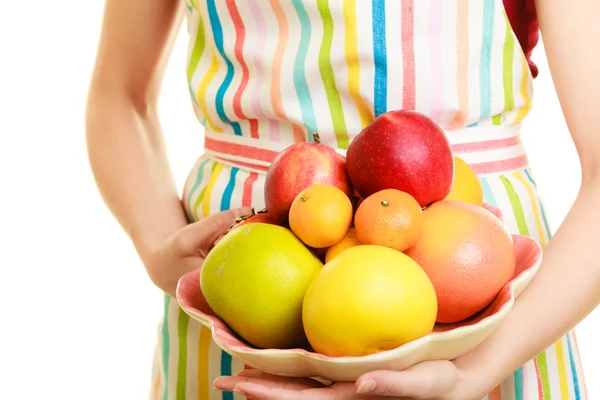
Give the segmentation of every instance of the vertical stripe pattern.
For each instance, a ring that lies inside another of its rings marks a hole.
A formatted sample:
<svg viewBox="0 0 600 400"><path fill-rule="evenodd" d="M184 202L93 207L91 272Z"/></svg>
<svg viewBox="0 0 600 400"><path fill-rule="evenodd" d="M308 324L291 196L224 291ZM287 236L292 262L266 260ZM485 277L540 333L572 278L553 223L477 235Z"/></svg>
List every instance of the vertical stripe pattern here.
<svg viewBox="0 0 600 400"><path fill-rule="evenodd" d="M450 131L468 128L451 140L476 165L487 165L488 158L511 149L490 148L502 142L518 142L518 138L486 138L484 128L520 123L530 111L532 98L532 77L524 56L499 0L437 0L321 0L261 1L210 0L186 2L189 37L186 75L195 113L208 134L242 144L272 142L285 145L312 138L311 132L318 132L323 144L345 149L356 134L378 116L392 109L402 108L424 112ZM212 389L212 380L221 375L230 375L246 367L232 358L211 340L211 333L179 308L175 299L165 296L164 313L152 374L151 399L238 400L242 397ZM490 400L586 399L585 385L574 336L570 333L517 370L485 397ZM197 221L219 211L244 206L262 209L265 175L206 156L196 162L185 185L182 198L189 221ZM492 173L479 171L486 202L501 208L509 231L530 236L546 246L552 234L530 169L520 167Z"/></svg>

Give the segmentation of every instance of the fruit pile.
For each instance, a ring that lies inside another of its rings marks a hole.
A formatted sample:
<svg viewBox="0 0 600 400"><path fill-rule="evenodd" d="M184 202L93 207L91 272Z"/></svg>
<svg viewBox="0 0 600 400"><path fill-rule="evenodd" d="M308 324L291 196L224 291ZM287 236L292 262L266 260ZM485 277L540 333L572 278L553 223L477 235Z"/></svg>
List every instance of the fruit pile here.
<svg viewBox="0 0 600 400"><path fill-rule="evenodd" d="M305 347L328 356L361 356L398 347L432 332L436 324L456 323L469 319L485 309L514 274L515 260L512 238L500 220L483 206L483 192L477 177L468 164L454 155L444 131L424 115L410 111L392 111L378 117L352 140L345 157L319 142L293 144L280 153L269 168L265 184L266 210L241 219L207 256L200 275L200 286L208 305L241 339L258 348L286 348Z"/></svg>

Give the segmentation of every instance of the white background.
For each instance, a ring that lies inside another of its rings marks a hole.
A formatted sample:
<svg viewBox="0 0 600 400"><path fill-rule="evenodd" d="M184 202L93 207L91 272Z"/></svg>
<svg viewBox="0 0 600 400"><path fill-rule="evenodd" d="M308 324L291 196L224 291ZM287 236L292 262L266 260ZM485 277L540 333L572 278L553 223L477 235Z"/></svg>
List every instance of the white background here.
<svg viewBox="0 0 600 400"><path fill-rule="evenodd" d="M88 166L84 138L84 104L99 33L103 3L97 0L75 1L10 2L0 2L0 305L0 398L8 400L35 399L143 399L147 397L153 348L162 307L162 295L152 286L129 241L103 204L97 192ZM540 68L540 76L535 83L537 97L532 114L525 123L525 137L534 171L548 210L548 217L554 230L558 227L575 197L579 182L577 157L560 111L541 46L534 56ZM201 150L202 133L192 110L185 81L186 32L182 29L165 79L160 111L174 170L180 188L190 167ZM600 399L600 383L595 378L600 370L600 312L595 311L577 329L591 399Z"/></svg>

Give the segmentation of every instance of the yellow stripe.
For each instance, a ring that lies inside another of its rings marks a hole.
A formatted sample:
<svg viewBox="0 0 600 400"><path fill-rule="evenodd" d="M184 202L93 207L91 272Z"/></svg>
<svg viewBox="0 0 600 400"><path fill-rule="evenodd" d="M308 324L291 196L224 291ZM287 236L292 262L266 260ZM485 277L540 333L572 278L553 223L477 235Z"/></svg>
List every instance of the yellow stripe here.
<svg viewBox="0 0 600 400"><path fill-rule="evenodd" d="M216 164L216 165L212 172L208 183L206 187L202 205L202 212L204 219L210 215L210 206L212 193L215 183L224 167L224 164Z"/></svg>
<svg viewBox="0 0 600 400"><path fill-rule="evenodd" d="M531 98L528 91L529 66L525 57L523 55L522 60L522 74L520 90L522 96L525 102L525 104L520 108L514 123L518 123L522 121L529 111L531 107Z"/></svg>
<svg viewBox="0 0 600 400"><path fill-rule="evenodd" d="M213 55L211 64L206 74L202 80L199 87L197 96L197 100L202 111L208 123L213 131L218 132L224 132L221 128L215 125L210 116L207 110L206 99L207 88L212 80L216 75L218 71L219 66L219 62L214 46L211 46Z"/></svg>
<svg viewBox="0 0 600 400"><path fill-rule="evenodd" d="M198 346L198 400L205 400L210 398L209 374L209 348L211 341L211 331L203 326L200 329L200 334Z"/></svg>
<svg viewBox="0 0 600 400"><path fill-rule="evenodd" d="M522 183L528 192L534 212L535 219L537 228L541 239L541 244L544 248L546 244L546 239L542 224L540 215L540 211L538 205L534 191L530 184L521 176L519 172L514 172L513 176Z"/></svg>
<svg viewBox="0 0 600 400"><path fill-rule="evenodd" d="M357 105L363 128L373 121L373 114L360 94L360 67L357 46L356 15L356 0L344 0L344 15L346 30L345 51L348 68L348 83L349 93L355 101Z"/></svg>
<svg viewBox="0 0 600 400"><path fill-rule="evenodd" d="M569 400L569 393L567 379L567 374L566 372L564 355L562 341L564 339L560 338L555 344L556 353L558 370L560 382L561 394L561 399L565 400Z"/></svg>

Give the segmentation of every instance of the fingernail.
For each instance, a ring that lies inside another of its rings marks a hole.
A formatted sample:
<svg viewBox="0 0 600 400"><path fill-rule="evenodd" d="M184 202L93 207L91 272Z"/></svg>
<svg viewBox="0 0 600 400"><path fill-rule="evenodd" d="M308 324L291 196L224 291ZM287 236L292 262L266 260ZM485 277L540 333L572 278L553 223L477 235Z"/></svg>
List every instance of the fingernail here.
<svg viewBox="0 0 600 400"><path fill-rule="evenodd" d="M233 392L239 394L243 396L246 396L247 394L243 389L238 386L240 386L239 384L235 386L234 385Z"/></svg>
<svg viewBox="0 0 600 400"><path fill-rule="evenodd" d="M368 393L373 392L376 387L376 382L373 380L368 380L359 385L359 386L357 390L358 393Z"/></svg>

